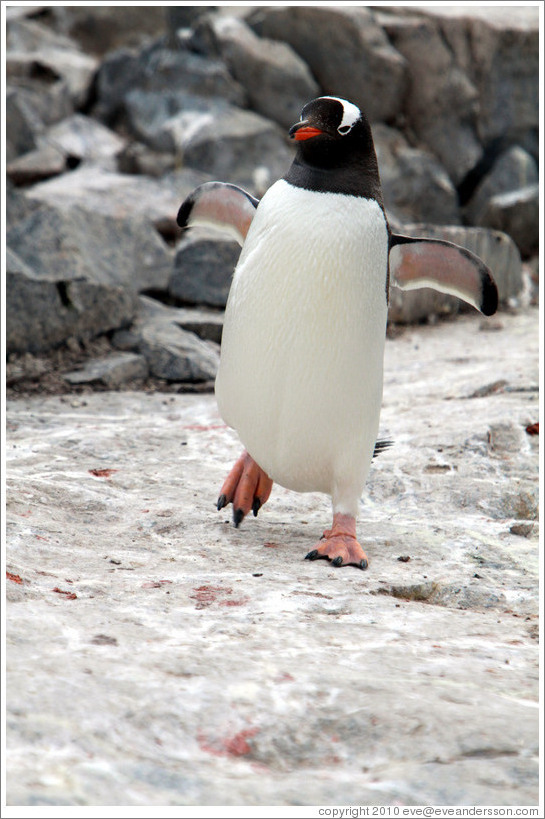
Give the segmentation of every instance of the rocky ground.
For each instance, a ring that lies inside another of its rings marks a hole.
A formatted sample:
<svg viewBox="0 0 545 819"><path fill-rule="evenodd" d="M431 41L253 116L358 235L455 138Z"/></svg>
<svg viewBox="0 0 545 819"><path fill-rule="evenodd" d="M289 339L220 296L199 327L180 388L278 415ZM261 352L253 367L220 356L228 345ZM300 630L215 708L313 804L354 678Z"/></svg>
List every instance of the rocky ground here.
<svg viewBox="0 0 545 819"><path fill-rule="evenodd" d="M434 325L411 328L387 341L382 434L396 443L375 460L358 527L371 562L367 572L302 560L329 520L329 501L320 495L298 495L277 487L260 514L235 531L225 510L218 514L213 507L220 482L240 448L235 436L219 419L213 396L136 391L13 395L7 406L7 804L39 806L356 805L538 805L538 434L538 310L529 307L484 320L473 313Z"/></svg>

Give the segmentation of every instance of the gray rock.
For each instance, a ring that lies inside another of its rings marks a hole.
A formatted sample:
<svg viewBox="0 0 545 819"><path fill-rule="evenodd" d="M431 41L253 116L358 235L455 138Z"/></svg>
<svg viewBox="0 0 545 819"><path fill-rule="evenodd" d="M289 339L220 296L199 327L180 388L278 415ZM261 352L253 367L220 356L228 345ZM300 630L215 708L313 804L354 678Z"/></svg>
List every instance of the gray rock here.
<svg viewBox="0 0 545 819"><path fill-rule="evenodd" d="M174 156L153 150L139 142L131 141L121 150L117 156L117 168L121 173L156 177L160 177L170 171L174 170L176 163Z"/></svg>
<svg viewBox="0 0 545 819"><path fill-rule="evenodd" d="M293 151L281 129L269 120L254 113L237 108L218 100L187 96L182 97L165 93L161 95L135 90L127 93L126 104L128 120L135 136L155 150L175 152L184 165L203 171L215 178L236 183L252 191L256 190L255 174L258 168L265 167L273 180L283 175L291 163Z"/></svg>
<svg viewBox="0 0 545 819"><path fill-rule="evenodd" d="M96 84L96 103L93 109L94 115L108 122L131 113L125 112L128 92L142 91L159 98L166 94L169 106L182 110L187 95L219 98L237 105L245 105L246 96L242 88L228 73L223 63L183 49L168 49L160 39L138 54L126 49L121 49L107 56L98 70Z"/></svg>
<svg viewBox="0 0 545 819"><path fill-rule="evenodd" d="M495 195L488 201L486 209L482 216L482 223L508 234L515 242L524 258L529 258L539 250L539 186L536 184L512 191Z"/></svg>
<svg viewBox="0 0 545 819"><path fill-rule="evenodd" d="M32 115L30 107L26 105L22 95L14 88L8 88L6 94L6 161L10 162L22 155L36 149L37 145L36 132L43 131L43 124L40 120L36 127L36 117Z"/></svg>
<svg viewBox="0 0 545 819"><path fill-rule="evenodd" d="M8 93L17 93L17 108L12 115L23 117L26 127L30 129L33 136L43 134L48 126L58 122L71 115L74 111L74 105L71 99L66 82L46 70L31 64L29 68L31 75L28 80L17 80L13 77L10 82ZM12 123L12 128L16 127L16 123Z"/></svg>
<svg viewBox="0 0 545 819"><path fill-rule="evenodd" d="M533 157L519 146L512 146L498 157L492 168L484 177L476 188L470 200L464 209L464 215L470 224L481 226L489 226L484 215L492 197L538 183L539 177L537 165Z"/></svg>
<svg viewBox="0 0 545 819"><path fill-rule="evenodd" d="M186 29L196 25L198 20L203 14L207 14L216 9L216 7L207 5L205 6L170 6L165 8L165 17L169 41L173 46L177 41L177 34L180 29Z"/></svg>
<svg viewBox="0 0 545 819"><path fill-rule="evenodd" d="M53 6L47 9L52 17L51 25L55 30L68 36L79 45L81 49L94 55L102 55L120 46L139 47L149 42L150 38L159 36L165 29L165 8L160 6L76 6Z"/></svg>
<svg viewBox="0 0 545 819"><path fill-rule="evenodd" d="M512 8L501 21L484 15L471 21L470 30L472 60L475 82L479 90L480 108L478 122L478 130L481 140L485 143L499 136L508 136L516 143L520 134L539 129L539 16L538 7L524 9L524 14L519 14ZM444 25L452 26L450 21Z"/></svg>
<svg viewBox="0 0 545 819"><path fill-rule="evenodd" d="M93 56L82 53L71 39L56 33L34 21L18 20L7 26L6 48L11 54L12 59L17 58L19 64L29 62L29 72L36 72L36 65L44 73L53 78L61 78L66 85L72 102L75 107L80 107L87 101L94 75L99 63Z"/></svg>
<svg viewBox="0 0 545 819"><path fill-rule="evenodd" d="M182 154L184 163L190 166L206 172L218 179L233 182L257 194L259 185L257 175L265 169L267 176L274 181L284 175L292 162L294 151L279 127L268 120L254 113L231 107L224 112L214 111L210 117L199 117L190 135L184 134L181 141Z"/></svg>
<svg viewBox="0 0 545 819"><path fill-rule="evenodd" d="M500 303L506 304L510 299L518 298L522 289L522 267L520 254L514 242L507 234L489 229L457 226L444 226L425 224L410 225L405 224L401 232L407 235L443 239L465 247L480 257L490 267L498 288ZM418 290L404 292L393 286L390 291L389 321L402 324L418 322L433 316L455 313L466 309L466 305L458 299L427 288Z"/></svg>
<svg viewBox="0 0 545 819"><path fill-rule="evenodd" d="M97 161L104 165L109 161L113 162L114 157L126 146L126 140L96 120L81 114L76 114L49 128L45 136L46 140L60 150L72 161Z"/></svg>
<svg viewBox="0 0 545 819"><path fill-rule="evenodd" d="M138 352L146 358L151 376L169 381L192 382L209 382L215 378L219 362L219 345L216 340L221 334L221 318L215 313L213 322L203 311L193 311L169 307L153 299L143 296L139 300L139 308L138 315L130 328L121 330L113 335L112 342L118 349ZM211 336L217 337L210 341Z"/></svg>
<svg viewBox="0 0 545 819"><path fill-rule="evenodd" d="M227 15L208 15L197 24L194 37L197 42L206 42L211 52L219 55L235 78L245 89L253 110L287 128L299 119L302 107L310 100L320 95L320 90L305 62L285 43L258 37L244 21Z"/></svg>
<svg viewBox="0 0 545 819"><path fill-rule="evenodd" d="M240 254L240 246L232 241L217 238L205 232L195 230L188 233L179 244L174 261L174 265L168 288L170 295L181 301L196 304L204 304L216 307L225 307L233 273Z"/></svg>
<svg viewBox="0 0 545 819"><path fill-rule="evenodd" d="M66 373L63 378L74 386L98 384L108 388L113 389L128 382L138 382L144 380L148 375L148 366L144 356L128 352L114 353L102 359L92 359L86 362L82 369Z"/></svg>
<svg viewBox="0 0 545 819"><path fill-rule="evenodd" d="M193 333L184 330L168 319L143 324L139 332L138 349L147 361L151 375L169 381L194 382L214 380L219 363L219 348L211 342L203 341Z"/></svg>
<svg viewBox="0 0 545 819"><path fill-rule="evenodd" d="M92 166L82 166L71 172L37 185L28 190L28 197L63 210L70 210L74 207L102 216L127 219L145 219L164 235L170 237L180 234L175 220L181 202L196 186L209 179L208 175L189 169L178 171L158 179L122 174ZM160 275L156 280L157 286L163 286L166 273L165 262L158 265ZM149 286L140 280L137 286ZM144 233L149 235L149 224Z"/></svg>
<svg viewBox="0 0 545 819"><path fill-rule="evenodd" d="M385 206L390 214L399 222L427 222L439 224L460 224L460 217L457 193L447 173L435 157L429 152L410 147L400 132L381 124L376 124L373 128L373 135L379 167Z"/></svg>
<svg viewBox="0 0 545 819"><path fill-rule="evenodd" d="M142 323L159 320L167 320L186 331L193 333L203 340L220 344L223 325L223 311L200 308L177 308L168 306L153 298L140 295L138 319L135 323L133 329L122 330L115 333L112 340L115 347L124 350L134 350L138 348L139 342L138 328Z"/></svg>
<svg viewBox="0 0 545 819"><path fill-rule="evenodd" d="M381 27L377 25L372 11L361 7L326 7L307 6L261 7L247 20L260 36L287 42L307 64L324 92L348 98L361 107L372 121L388 121L402 111L407 82L406 62L391 44Z"/></svg>
<svg viewBox="0 0 545 819"><path fill-rule="evenodd" d="M388 14L382 18L387 33L396 49L404 56L409 67L407 74L411 80L405 97L403 109L411 128L421 144L428 148L437 156L455 184L459 184L482 156L482 147L477 135L476 126L478 107L478 91L468 75L460 66L444 35L439 22L432 17L413 16L407 8L404 15Z"/></svg>
<svg viewBox="0 0 545 819"><path fill-rule="evenodd" d="M15 185L29 185L60 174L66 170L66 157L64 152L51 145L46 145L30 151L14 159L6 165L6 174Z"/></svg>
<svg viewBox="0 0 545 819"><path fill-rule="evenodd" d="M53 282L81 279L92 283L122 287L134 292L140 289L162 287L169 279L172 262L172 251L166 246L148 220L142 217L116 218L83 209L74 205L61 210L43 203L26 217L16 222L7 233L6 243L33 272L36 279Z"/></svg>
<svg viewBox="0 0 545 819"><path fill-rule="evenodd" d="M8 248L7 259L7 275L6 348L8 353L43 352L59 345L71 337L83 341L130 323L135 314L137 305L136 296L125 289L77 280L63 280L61 276L54 280L37 277L29 266Z"/></svg>

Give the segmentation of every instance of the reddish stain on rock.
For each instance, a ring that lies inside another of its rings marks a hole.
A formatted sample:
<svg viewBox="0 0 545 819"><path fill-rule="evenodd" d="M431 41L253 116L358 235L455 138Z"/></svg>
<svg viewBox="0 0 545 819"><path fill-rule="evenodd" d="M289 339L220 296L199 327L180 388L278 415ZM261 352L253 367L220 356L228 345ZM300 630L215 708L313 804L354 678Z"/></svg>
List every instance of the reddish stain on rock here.
<svg viewBox="0 0 545 819"><path fill-rule="evenodd" d="M220 606L225 606L232 607L245 605L248 601L248 598L244 598L240 599L233 599L221 601L219 603Z"/></svg>
<svg viewBox="0 0 545 819"><path fill-rule="evenodd" d="M243 729L231 737L227 737L212 741L208 740L201 731L197 737L200 749L215 756L233 756L235 757L244 756L250 753L252 749L247 740L257 734L259 730L258 728L252 728L248 729Z"/></svg>
<svg viewBox="0 0 545 819"><path fill-rule="evenodd" d="M22 584L23 580L19 575L6 571L6 578L18 584Z"/></svg>
<svg viewBox="0 0 545 819"><path fill-rule="evenodd" d="M210 605L217 599L218 595L228 595L232 593L232 589L224 587L204 585L193 589L195 593L189 596L197 601L197 607L200 608ZM221 604L225 605L225 601Z"/></svg>
<svg viewBox="0 0 545 819"><path fill-rule="evenodd" d="M62 595L68 600L77 599L77 595L68 591L62 590L58 587L55 587L51 590L54 592Z"/></svg>
<svg viewBox="0 0 545 819"><path fill-rule="evenodd" d="M109 468L102 469L91 469L87 471L94 476L104 478L108 478L114 473L118 472L120 470Z"/></svg>
<svg viewBox="0 0 545 819"><path fill-rule="evenodd" d="M531 424L526 427L526 433L533 436L535 435L539 435L539 422L538 422Z"/></svg>

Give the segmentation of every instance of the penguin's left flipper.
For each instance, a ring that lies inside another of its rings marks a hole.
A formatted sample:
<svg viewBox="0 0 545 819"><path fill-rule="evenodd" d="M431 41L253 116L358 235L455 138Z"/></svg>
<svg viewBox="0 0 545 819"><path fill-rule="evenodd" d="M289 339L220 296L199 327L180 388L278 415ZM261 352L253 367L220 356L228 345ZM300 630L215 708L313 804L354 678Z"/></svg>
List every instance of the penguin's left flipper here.
<svg viewBox="0 0 545 819"><path fill-rule="evenodd" d="M258 205L260 201L244 190L232 184L213 181L205 183L196 188L183 202L177 214L177 224L182 228L197 226L212 227L230 235L242 246Z"/></svg>
<svg viewBox="0 0 545 819"><path fill-rule="evenodd" d="M429 287L446 294L453 295L468 303L487 316L495 314L498 304L498 291L489 269L480 258L466 249L448 241L404 236L392 233L390 240L389 265L392 284L403 290L408 290Z"/></svg>

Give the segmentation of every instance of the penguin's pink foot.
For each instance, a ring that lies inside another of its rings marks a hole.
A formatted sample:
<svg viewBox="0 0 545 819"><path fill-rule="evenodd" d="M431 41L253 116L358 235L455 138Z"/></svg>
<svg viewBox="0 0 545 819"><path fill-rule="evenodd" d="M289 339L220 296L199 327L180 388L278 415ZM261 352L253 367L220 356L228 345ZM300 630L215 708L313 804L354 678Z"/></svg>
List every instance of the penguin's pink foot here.
<svg viewBox="0 0 545 819"><path fill-rule="evenodd" d="M324 558L330 560L334 566L349 565L354 565L361 569L368 569L368 558L356 538L356 522L354 517L340 513L335 513L333 521L333 527L329 530L324 531L323 536L314 549L306 555L306 559L313 560Z"/></svg>
<svg viewBox="0 0 545 819"><path fill-rule="evenodd" d="M233 522L235 527L239 526L245 516L252 510L255 517L259 510L269 497L272 489L273 482L245 450L231 470L222 486L217 503L217 509L220 510L229 504L233 502Z"/></svg>

